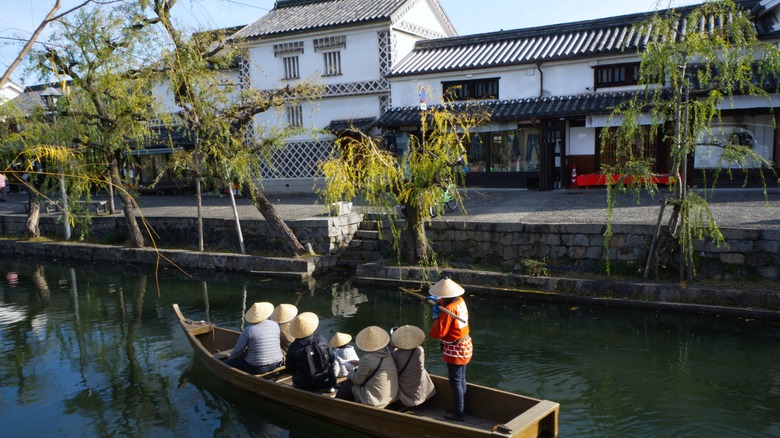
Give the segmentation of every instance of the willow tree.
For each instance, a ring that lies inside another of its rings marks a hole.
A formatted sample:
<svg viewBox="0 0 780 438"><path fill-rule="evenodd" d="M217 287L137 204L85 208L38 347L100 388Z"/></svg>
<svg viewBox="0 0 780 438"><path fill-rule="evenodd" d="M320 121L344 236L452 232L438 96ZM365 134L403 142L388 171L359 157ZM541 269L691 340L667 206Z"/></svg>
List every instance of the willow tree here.
<svg viewBox="0 0 780 438"><path fill-rule="evenodd" d="M135 144L146 144L151 135L146 122L154 117L154 100L149 92L151 85L147 78L139 74L151 61L152 53L144 52L151 40L148 28L127 20L133 16L134 3L123 3L114 7L95 7L83 9L59 22L45 49L37 52L38 60L37 69L46 77L59 79L63 84L63 94L55 114L63 145L81 149L82 156L90 158L79 164L83 167L91 167L95 170L92 182L96 185L113 185L122 203L129 243L136 248L144 247L144 237L135 218L136 207L121 172L124 155ZM108 178L102 181L100 176L107 167Z"/></svg>
<svg viewBox="0 0 780 438"><path fill-rule="evenodd" d="M443 208L442 199L449 183L461 186L464 179L463 169L467 158L466 147L473 129L488 119L487 113L477 104L456 109L445 98L443 104L421 112L421 128L419 134L410 136L408 151L400 157L383 146L378 139L353 129L353 135L339 139L329 160L320 164L327 182L321 194L328 203L352 200L359 197L370 207L385 212L393 219L397 218L396 206L400 206L404 217L404 229L398 229L395 225L395 220L390 220L394 246L400 258L409 263L427 266L436 265L436 256L427 239L425 225L436 212L441 213ZM462 205L460 192L455 190L450 193Z"/></svg>
<svg viewBox="0 0 780 438"><path fill-rule="evenodd" d="M608 180L608 217L611 226L617 193L629 191L638 196L643 190L655 195L659 191L653 176L654 158L647 155L643 143L661 139L669 143L670 172L673 178L669 188L672 193L664 201L645 270L645 277L653 264L656 268L671 247L679 256L680 281L694 277L694 239L710 240L720 246L724 240L707 201L721 174L732 175L732 168L757 167L763 181L767 171L774 176L770 162L741 141L738 136L722 135L721 112L728 109L734 96L747 96L770 103L767 84L775 83L780 71L780 55L775 44L759 40L751 14L730 0L721 0L704 3L683 15L674 10L656 13L648 20L635 26L634 32L646 36L648 43L640 51L639 83L642 88L633 98L613 111L611 122L620 121L620 125L612 132L606 128L602 140L602 151L610 142L616 145L614 164L601 167ZM698 192L690 191L688 185L689 161L699 148L716 149L719 159L712 169L703 170L704 190ZM665 234L661 234L663 210L667 205L672 207ZM642 118L650 118L650 126L641 126ZM608 246L612 228L608 226L606 242ZM621 175L617 180L612 180L612 175ZM722 141L712 141L717 136Z"/></svg>
<svg viewBox="0 0 780 438"><path fill-rule="evenodd" d="M196 174L196 188L199 194L201 178L224 182L230 188L234 182L251 189L250 194L253 203L279 238L286 254L296 256L308 253L291 230L281 218L262 190L261 179L261 163L272 155L273 150L284 145L283 139L295 132L285 128L272 132L264 132L260 140L256 140L252 122L255 115L274 109L283 109L285 105L312 99L321 94L321 88L310 82L303 81L283 89L264 91L253 89L243 89L220 74L223 70L231 68L238 62L241 51L240 42L226 40L219 32L202 33L187 40L172 19L170 11L177 2L173 0L152 0L152 9L155 16L145 21L161 24L170 42L170 50L166 52L164 74L179 111L177 115L194 136L195 148L177 155L174 165L186 167ZM202 236L199 245L202 251Z"/></svg>

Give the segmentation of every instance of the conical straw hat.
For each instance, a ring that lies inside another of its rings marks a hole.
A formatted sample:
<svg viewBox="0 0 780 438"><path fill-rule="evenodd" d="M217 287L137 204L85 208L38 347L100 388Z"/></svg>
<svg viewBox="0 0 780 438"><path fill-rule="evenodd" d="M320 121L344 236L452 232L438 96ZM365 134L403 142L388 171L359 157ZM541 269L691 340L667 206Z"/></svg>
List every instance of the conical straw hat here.
<svg viewBox="0 0 780 438"><path fill-rule="evenodd" d="M297 339L305 338L313 334L317 328L319 323L319 319L317 315L311 312L304 312L295 317L290 324L289 331L292 336Z"/></svg>
<svg viewBox="0 0 780 438"><path fill-rule="evenodd" d="M425 339L425 333L419 327L411 325L404 325L395 330L392 335L392 342L395 347L406 350L413 349L421 345Z"/></svg>
<svg viewBox="0 0 780 438"><path fill-rule="evenodd" d="M349 343L352 339L351 335L344 333L338 332L330 339L330 346L333 348L338 348L343 346Z"/></svg>
<svg viewBox="0 0 780 438"><path fill-rule="evenodd" d="M390 338L389 334L383 329L377 326L369 326L359 332L356 337L356 344L363 352L373 352L381 349L388 345Z"/></svg>
<svg viewBox="0 0 780 438"><path fill-rule="evenodd" d="M435 284L429 289L429 293L434 296L441 298L452 298L457 297L462 295L465 291L462 287L455 282L448 278L444 278Z"/></svg>
<svg viewBox="0 0 780 438"><path fill-rule="evenodd" d="M297 315L298 311L297 307L291 304L284 303L278 305L270 316L270 318L280 324L283 324L289 322Z"/></svg>
<svg viewBox="0 0 780 438"><path fill-rule="evenodd" d="M257 302L252 305L246 313L244 318L247 323L255 324L261 322L265 320L270 316L274 309L273 303L268 302Z"/></svg>

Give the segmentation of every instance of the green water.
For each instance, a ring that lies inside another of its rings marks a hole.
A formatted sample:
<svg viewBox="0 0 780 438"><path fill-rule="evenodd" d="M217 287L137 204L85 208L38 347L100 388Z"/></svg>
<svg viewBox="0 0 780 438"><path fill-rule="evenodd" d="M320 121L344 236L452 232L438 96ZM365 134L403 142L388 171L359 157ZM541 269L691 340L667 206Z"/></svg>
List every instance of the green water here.
<svg viewBox="0 0 780 438"><path fill-rule="evenodd" d="M256 301L289 302L321 316L319 332L329 337L335 330L355 334L368 324L389 327L409 323L429 328L429 310L419 302L401 296L398 291L352 286L339 277L321 278L313 285L224 274L188 275L169 269L156 273L127 267L56 263L41 265L19 260L0 264L0 350L0 420L3 436L243 436L278 437L361 436L352 432L245 395L215 380L195 358L172 314L171 304L178 302L186 316L239 329L246 304ZM766 437L780 434L780 325L745 319L611 308L535 303L520 300L467 295L476 352L468 371L468 381L561 403L560 435L582 437ZM426 342L428 368L435 374L446 374L433 340ZM1 279L10 271L18 274L18 283Z"/></svg>

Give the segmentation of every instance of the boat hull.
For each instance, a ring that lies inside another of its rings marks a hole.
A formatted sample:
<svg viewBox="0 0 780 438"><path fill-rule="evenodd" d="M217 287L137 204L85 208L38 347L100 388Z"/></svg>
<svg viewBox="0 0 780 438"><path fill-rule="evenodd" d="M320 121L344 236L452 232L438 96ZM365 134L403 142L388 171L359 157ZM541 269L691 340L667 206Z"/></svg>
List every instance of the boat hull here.
<svg viewBox="0 0 780 438"><path fill-rule="evenodd" d="M375 436L394 438L402 437L511 437L516 438L557 436L559 405L553 402L535 399L473 384L468 385L466 404L467 421L463 423L447 421L442 418L452 401L452 394L447 378L431 375L438 394L420 407L400 410L382 409L367 405L335 399L332 394L321 394L300 390L280 381L289 379L289 375L276 373L270 376L260 377L246 373L230 366L218 358L220 352L231 350L238 337L238 332L186 319L174 304L174 310L193 350L211 372L222 381L242 391L273 402L284 405L297 411Z"/></svg>

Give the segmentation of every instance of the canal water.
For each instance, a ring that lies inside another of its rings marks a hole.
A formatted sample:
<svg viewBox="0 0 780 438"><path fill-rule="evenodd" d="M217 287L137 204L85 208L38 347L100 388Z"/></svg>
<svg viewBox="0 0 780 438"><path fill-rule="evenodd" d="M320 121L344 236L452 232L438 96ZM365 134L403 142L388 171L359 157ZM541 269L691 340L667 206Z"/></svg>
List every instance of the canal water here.
<svg viewBox="0 0 780 438"><path fill-rule="evenodd" d="M322 318L318 332L329 338L335 330L355 334L366 325L393 326L411 323L430 328L430 308L393 290L353 286L338 277L321 278L314 285L225 274L189 275L170 268L156 273L126 266L107 266L14 260L0 263L0 421L3 436L159 436L352 437L361 435L246 395L215 380L195 358L175 320L170 306L177 302L188 317L237 328L248 302L263 301L295 303L301 311L314 311ZM468 381L561 403L560 435L564 437L757 437L780 436L780 325L744 318L635 310L623 308L541 303L467 294L476 355L468 369ZM447 374L432 339L425 342L428 368L435 374Z"/></svg>

